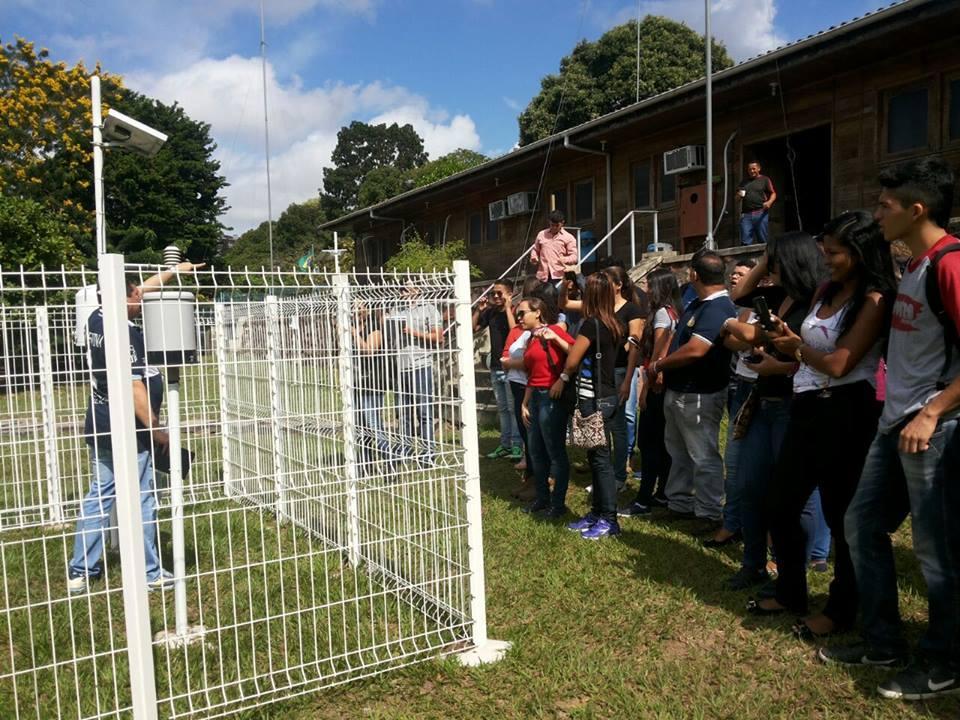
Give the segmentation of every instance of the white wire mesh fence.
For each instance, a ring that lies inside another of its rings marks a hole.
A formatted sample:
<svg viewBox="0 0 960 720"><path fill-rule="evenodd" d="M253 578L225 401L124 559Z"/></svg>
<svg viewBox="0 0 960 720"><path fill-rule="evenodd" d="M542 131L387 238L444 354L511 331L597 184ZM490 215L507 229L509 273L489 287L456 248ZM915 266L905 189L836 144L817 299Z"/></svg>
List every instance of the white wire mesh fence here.
<svg viewBox="0 0 960 720"><path fill-rule="evenodd" d="M0 326L4 363L0 407L0 717L72 718L221 716L443 654L461 651L486 642L468 277L464 266L455 273L347 276L270 272L165 272L165 268L127 268L129 328L110 326L106 287L121 287L120 259L102 263L103 314L97 308L95 272L0 272ZM117 425L115 414L127 398L139 422Z"/></svg>

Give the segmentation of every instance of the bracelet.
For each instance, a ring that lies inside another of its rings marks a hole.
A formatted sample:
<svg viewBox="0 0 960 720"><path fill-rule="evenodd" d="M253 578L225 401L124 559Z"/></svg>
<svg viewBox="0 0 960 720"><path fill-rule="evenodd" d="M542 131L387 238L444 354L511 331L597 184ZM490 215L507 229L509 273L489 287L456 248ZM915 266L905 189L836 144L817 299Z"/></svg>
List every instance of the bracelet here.
<svg viewBox="0 0 960 720"><path fill-rule="evenodd" d="M559 379L565 383L569 382L571 380L570 379L569 375L565 372L561 372L559 376Z"/></svg>

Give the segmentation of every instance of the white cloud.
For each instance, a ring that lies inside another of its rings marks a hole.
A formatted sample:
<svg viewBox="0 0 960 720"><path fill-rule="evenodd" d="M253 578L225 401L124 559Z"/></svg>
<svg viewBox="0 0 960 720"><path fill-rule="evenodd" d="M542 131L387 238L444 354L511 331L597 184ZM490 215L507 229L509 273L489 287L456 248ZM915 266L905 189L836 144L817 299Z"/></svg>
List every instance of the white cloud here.
<svg viewBox="0 0 960 720"><path fill-rule="evenodd" d="M428 154L433 158L461 147L478 150L481 144L474 121L467 115L453 115L431 107L426 99L406 89L377 82L361 85L329 84L319 88L304 88L297 77L287 83L279 80L272 66L268 64L267 82L271 151L272 206L275 219L289 204L315 197L322 182L322 169L329 164L338 129L355 119L375 123L411 123L422 138ZM231 208L223 222L239 232L257 225L267 218L261 67L259 58L234 56L220 60L205 58L182 70L161 75L127 76L128 86L167 103L179 102L193 119L211 123L222 172L231 186L224 191Z"/></svg>
<svg viewBox="0 0 960 720"><path fill-rule="evenodd" d="M731 56L738 61L766 52L784 44L787 40L775 29L776 0L713 0L711 17L713 37L724 43ZM640 7L641 15L662 15L685 23L702 34L705 28L704 3L700 0L642 0ZM605 29L635 18L637 13L637 4L622 6L615 10L599 8L594 19Z"/></svg>
<svg viewBox="0 0 960 720"><path fill-rule="evenodd" d="M502 99L505 105L510 109L517 112L520 112L524 109L521 103L514 99L503 95Z"/></svg>

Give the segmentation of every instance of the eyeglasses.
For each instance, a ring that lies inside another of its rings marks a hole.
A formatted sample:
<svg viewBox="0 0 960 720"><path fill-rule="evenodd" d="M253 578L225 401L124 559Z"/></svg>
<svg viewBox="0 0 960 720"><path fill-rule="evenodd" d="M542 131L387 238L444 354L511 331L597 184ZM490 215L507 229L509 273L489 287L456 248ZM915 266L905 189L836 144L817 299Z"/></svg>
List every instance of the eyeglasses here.
<svg viewBox="0 0 960 720"><path fill-rule="evenodd" d="M503 293L499 291L494 291L492 294L493 297L499 299L503 297Z"/></svg>
<svg viewBox="0 0 960 720"><path fill-rule="evenodd" d="M522 319L526 313L527 312L523 310L519 310L516 312L516 316L517 320L522 320Z"/></svg>

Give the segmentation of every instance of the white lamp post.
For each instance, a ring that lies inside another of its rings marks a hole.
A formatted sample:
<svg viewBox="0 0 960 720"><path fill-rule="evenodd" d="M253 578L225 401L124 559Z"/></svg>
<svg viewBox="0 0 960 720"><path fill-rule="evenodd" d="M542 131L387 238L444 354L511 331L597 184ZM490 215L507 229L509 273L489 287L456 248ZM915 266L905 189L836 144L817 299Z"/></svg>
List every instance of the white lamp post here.
<svg viewBox="0 0 960 720"><path fill-rule="evenodd" d="M97 258L106 253L106 242L104 208L103 169L103 151L104 147L124 149L145 157L150 157L156 154L168 138L165 134L111 108L104 122L102 114L100 79L96 74L90 77L92 110L95 207Z"/></svg>

